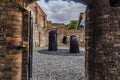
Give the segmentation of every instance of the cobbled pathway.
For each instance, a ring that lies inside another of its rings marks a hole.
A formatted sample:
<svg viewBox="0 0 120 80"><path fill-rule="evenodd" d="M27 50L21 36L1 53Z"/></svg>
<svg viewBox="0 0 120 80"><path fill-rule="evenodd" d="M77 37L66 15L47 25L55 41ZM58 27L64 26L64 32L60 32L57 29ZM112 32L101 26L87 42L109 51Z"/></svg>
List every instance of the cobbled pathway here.
<svg viewBox="0 0 120 80"><path fill-rule="evenodd" d="M66 47L59 47L58 51L49 51L48 52L47 47L43 48L37 49L34 49L33 54L33 80L85 80L85 71L84 67L85 69L84 62L85 64L84 59L84 50L82 50L81 48L80 53L69 53L69 49Z"/></svg>

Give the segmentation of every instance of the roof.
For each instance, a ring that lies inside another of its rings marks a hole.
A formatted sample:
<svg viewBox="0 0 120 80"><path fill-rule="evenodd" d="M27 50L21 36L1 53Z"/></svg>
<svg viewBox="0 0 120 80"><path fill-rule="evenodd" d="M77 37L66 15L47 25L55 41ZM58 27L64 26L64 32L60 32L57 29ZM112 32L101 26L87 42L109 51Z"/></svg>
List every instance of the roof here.
<svg viewBox="0 0 120 80"><path fill-rule="evenodd" d="M63 23L51 23L54 25L66 25Z"/></svg>
<svg viewBox="0 0 120 80"><path fill-rule="evenodd" d="M29 5L29 6L33 7L37 7L38 9L38 13L40 10L40 13L43 13L41 14L46 16L46 14L38 4L37 2L34 2Z"/></svg>

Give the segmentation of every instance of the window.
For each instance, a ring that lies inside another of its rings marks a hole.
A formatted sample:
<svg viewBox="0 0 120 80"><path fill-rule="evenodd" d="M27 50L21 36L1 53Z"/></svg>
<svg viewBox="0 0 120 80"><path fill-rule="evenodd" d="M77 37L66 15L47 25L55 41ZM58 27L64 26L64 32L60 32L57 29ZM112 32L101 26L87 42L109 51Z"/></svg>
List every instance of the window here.
<svg viewBox="0 0 120 80"><path fill-rule="evenodd" d="M38 10L36 6L35 9L35 22L37 25L38 18L37 14L38 16Z"/></svg>
<svg viewBox="0 0 120 80"><path fill-rule="evenodd" d="M44 24L44 29L45 27L45 16L43 16Z"/></svg>

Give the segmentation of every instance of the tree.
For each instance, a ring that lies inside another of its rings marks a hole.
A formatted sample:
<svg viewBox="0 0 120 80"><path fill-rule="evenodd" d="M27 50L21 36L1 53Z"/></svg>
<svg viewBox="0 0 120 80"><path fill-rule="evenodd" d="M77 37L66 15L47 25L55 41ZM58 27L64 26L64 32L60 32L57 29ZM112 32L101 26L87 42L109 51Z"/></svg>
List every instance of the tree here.
<svg viewBox="0 0 120 80"><path fill-rule="evenodd" d="M66 28L69 29L76 29L78 21L74 20L73 20L68 24L67 23Z"/></svg>

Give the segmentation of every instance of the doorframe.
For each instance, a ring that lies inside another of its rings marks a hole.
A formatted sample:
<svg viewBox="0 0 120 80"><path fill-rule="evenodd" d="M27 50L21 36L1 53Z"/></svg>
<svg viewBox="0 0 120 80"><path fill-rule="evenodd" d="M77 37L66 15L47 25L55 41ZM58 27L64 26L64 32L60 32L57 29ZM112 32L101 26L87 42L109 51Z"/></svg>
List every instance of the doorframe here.
<svg viewBox="0 0 120 80"><path fill-rule="evenodd" d="M33 19L32 12L30 10L29 17L29 24L30 22L29 27L29 80L32 80L32 71L33 57Z"/></svg>

